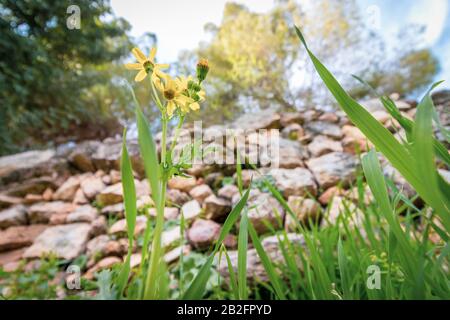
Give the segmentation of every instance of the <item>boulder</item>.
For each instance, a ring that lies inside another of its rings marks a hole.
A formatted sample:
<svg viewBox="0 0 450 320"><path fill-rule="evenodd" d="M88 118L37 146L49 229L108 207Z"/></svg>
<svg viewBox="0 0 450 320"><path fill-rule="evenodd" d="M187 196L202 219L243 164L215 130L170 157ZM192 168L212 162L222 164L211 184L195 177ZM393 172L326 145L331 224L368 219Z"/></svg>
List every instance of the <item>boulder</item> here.
<svg viewBox="0 0 450 320"><path fill-rule="evenodd" d="M106 186L103 182L102 178L94 175L85 178L81 180L80 186L83 193L87 199L93 199L106 188Z"/></svg>
<svg viewBox="0 0 450 320"><path fill-rule="evenodd" d="M182 206L181 210L183 214L185 220L188 221L192 220L199 216L202 210L200 205L197 200L192 200L187 202Z"/></svg>
<svg viewBox="0 0 450 320"><path fill-rule="evenodd" d="M278 129L281 127L280 120L280 115L276 111L271 109L266 109L268 110L263 110L256 113L251 113L245 114L237 119L232 125L235 128L246 130L272 129Z"/></svg>
<svg viewBox="0 0 450 320"><path fill-rule="evenodd" d="M221 230L221 225L211 220L197 219L189 229L187 232L187 238L189 242L194 248L202 250L210 248L213 244L218 238Z"/></svg>
<svg viewBox="0 0 450 320"><path fill-rule="evenodd" d="M293 169L273 169L269 171L269 175L273 177L275 181L275 186L281 191L285 198L287 198L292 195L303 196L310 194L314 196L317 192L317 187L315 182L313 176L310 171L304 168L297 168Z"/></svg>
<svg viewBox="0 0 450 320"><path fill-rule="evenodd" d="M11 226L15 226L28 224L27 223L27 219L26 208L22 205L17 205L1 211L0 212L0 229L5 229Z"/></svg>
<svg viewBox="0 0 450 320"><path fill-rule="evenodd" d="M189 194L192 198L196 200L201 204L202 204L205 199L209 196L213 194L213 192L209 185L205 184L201 184L203 185L199 185L190 190Z"/></svg>
<svg viewBox="0 0 450 320"><path fill-rule="evenodd" d="M345 186L352 182L356 176L356 171L358 163L358 159L354 156L350 154L341 152L333 152L317 158L313 158L307 161L307 165L314 175L315 179L318 181L320 187L324 189L334 186L340 183Z"/></svg>

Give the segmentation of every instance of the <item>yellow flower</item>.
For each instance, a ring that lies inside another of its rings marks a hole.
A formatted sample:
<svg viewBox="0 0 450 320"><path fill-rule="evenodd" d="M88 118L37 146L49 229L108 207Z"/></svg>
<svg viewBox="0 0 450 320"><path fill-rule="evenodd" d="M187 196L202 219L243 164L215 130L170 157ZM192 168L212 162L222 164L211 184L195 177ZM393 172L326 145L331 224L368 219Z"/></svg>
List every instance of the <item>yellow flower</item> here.
<svg viewBox="0 0 450 320"><path fill-rule="evenodd" d="M193 81L193 80L192 76L187 77L181 76L176 79L176 80L179 85L183 90L187 90L189 89L188 93L192 99L192 102L188 104L182 105L180 107L183 113L187 113L191 110L195 111L200 109L200 105L199 102L201 102L205 100L205 93L203 89L202 91L198 85L199 91L195 93L195 89L190 89L190 88L189 83Z"/></svg>
<svg viewBox="0 0 450 320"><path fill-rule="evenodd" d="M187 84L185 87L185 82L180 79L173 80L170 76L166 76L163 81L157 79L155 83L156 88L162 93L164 98L167 102L167 106L166 108L167 114L170 118L177 107L183 108L185 106L195 101L185 95L184 94L187 88Z"/></svg>
<svg viewBox="0 0 450 320"><path fill-rule="evenodd" d="M125 67L130 70L139 70L135 78L136 82L142 81L147 75L147 74L151 73L152 79L154 82L156 79L156 77L162 77L160 78L167 76L160 69L166 69L170 66L167 64L159 64L155 63L156 48L152 48L150 52L149 57L146 57L142 51L136 47L132 49L133 56L134 55L138 62L139 63L129 63L125 64Z"/></svg>

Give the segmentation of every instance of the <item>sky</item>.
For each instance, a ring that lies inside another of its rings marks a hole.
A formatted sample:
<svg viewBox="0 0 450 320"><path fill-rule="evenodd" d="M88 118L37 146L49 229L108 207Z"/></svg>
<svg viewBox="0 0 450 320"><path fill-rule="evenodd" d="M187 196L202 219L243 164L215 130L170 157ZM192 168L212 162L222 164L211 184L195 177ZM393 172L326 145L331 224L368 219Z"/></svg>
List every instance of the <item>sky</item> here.
<svg viewBox="0 0 450 320"><path fill-rule="evenodd" d="M164 57L164 61L171 62L176 61L179 52L184 49L195 49L201 40L207 40L207 35L204 31L204 25L209 22L220 23L224 6L228 0L111 0L111 4L115 14L128 20L132 26L131 35L137 37L146 32L156 33L158 40L158 56ZM358 0L361 9L368 19L373 19L385 37L387 41L401 28L406 25L412 23L426 26L425 37L426 45L432 47L443 68L439 77L450 81L450 59L444 54L450 52L450 0ZM234 2L242 3L253 11L260 12L267 12L273 5L273 0L235 0ZM298 0L302 1L314 1L312 0Z"/></svg>

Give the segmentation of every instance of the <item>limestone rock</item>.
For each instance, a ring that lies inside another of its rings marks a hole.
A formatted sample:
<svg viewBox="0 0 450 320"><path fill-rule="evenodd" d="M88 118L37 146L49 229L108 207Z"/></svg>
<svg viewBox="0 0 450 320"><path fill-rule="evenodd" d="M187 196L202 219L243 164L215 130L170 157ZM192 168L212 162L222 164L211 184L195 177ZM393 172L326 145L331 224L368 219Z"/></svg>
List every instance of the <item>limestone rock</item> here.
<svg viewBox="0 0 450 320"><path fill-rule="evenodd" d="M49 226L37 224L36 225L24 226L12 226L7 229L0 231L0 252L25 247L31 245L36 237L45 230Z"/></svg>
<svg viewBox="0 0 450 320"><path fill-rule="evenodd" d="M313 121L315 122L310 122L305 124L305 129L306 133L309 133L313 135L324 135L335 139L339 139L342 138L342 131L340 127L336 124L331 123L323 121Z"/></svg>
<svg viewBox="0 0 450 320"><path fill-rule="evenodd" d="M111 234L127 234L127 226L126 219L122 219L117 221L110 227L109 232ZM146 227L147 219L147 217L143 215L140 215L136 217L136 223L134 233L136 235L143 233Z"/></svg>
<svg viewBox="0 0 450 320"><path fill-rule="evenodd" d="M53 195L53 200L69 201L69 202L73 200L78 189L80 185L80 177L78 176L72 176L63 183L56 191Z"/></svg>
<svg viewBox="0 0 450 320"><path fill-rule="evenodd" d="M316 136L308 146L308 151L311 153L312 157L318 157L331 152L342 152L343 148L340 142L331 139L325 136L319 135L320 136Z"/></svg>
<svg viewBox="0 0 450 320"><path fill-rule="evenodd" d="M93 176L91 176L81 180L81 188L83 192L87 199L93 199L97 196L96 195L103 191L106 187L101 177Z"/></svg>
<svg viewBox="0 0 450 320"><path fill-rule="evenodd" d="M0 229L4 229L13 226L23 225L27 224L27 219L26 208L22 205L18 205L11 207L2 211L0 211Z"/></svg>
<svg viewBox="0 0 450 320"><path fill-rule="evenodd" d="M67 223L84 222L92 222L97 218L98 212L97 214L97 209L89 205L84 205L79 207L74 211L70 213L69 213L66 219Z"/></svg>
<svg viewBox="0 0 450 320"><path fill-rule="evenodd" d="M47 229L36 238L32 246L27 249L24 254L24 258L38 258L50 253L54 254L59 258L70 260L75 258L83 252L88 241L91 228L89 224L81 223L74 224L70 224L51 227Z"/></svg>
<svg viewBox="0 0 450 320"><path fill-rule="evenodd" d="M308 193L314 196L317 192L317 187L312 175L310 171L304 168L297 168L295 169L273 169L269 171L269 175L273 177L275 181L275 185L283 194L287 198L292 195L303 196L307 195Z"/></svg>
<svg viewBox="0 0 450 320"><path fill-rule="evenodd" d="M203 205L203 210L207 219L218 221L222 221L231 210L231 205L230 201L223 198L218 197L214 195L211 195L205 199Z"/></svg>
<svg viewBox="0 0 450 320"><path fill-rule="evenodd" d="M221 225L211 220L197 219L189 229L187 232L187 237L190 243L194 248L201 249L206 249L210 247L217 239L219 235L221 229Z"/></svg>
<svg viewBox="0 0 450 320"><path fill-rule="evenodd" d="M165 207L164 210L164 218L167 220L174 220L178 218L179 213L179 209L175 207ZM150 208L148 211L150 216L155 217L157 216L157 213L156 208Z"/></svg>
<svg viewBox="0 0 450 320"><path fill-rule="evenodd" d="M205 199L209 196L213 194L213 192L211 188L206 184L201 184L203 185L199 185L190 190L189 194L192 198L196 200L201 204L202 204Z"/></svg>
<svg viewBox="0 0 450 320"><path fill-rule="evenodd" d="M239 190L237 186L233 184L228 184L219 189L218 192L218 196L226 199L231 200L232 199L234 195L239 193Z"/></svg>
<svg viewBox="0 0 450 320"><path fill-rule="evenodd" d="M313 158L307 161L308 168L313 172L315 178L318 182L320 187L326 188L342 183L343 185L347 185L355 179L358 162L357 158L351 154L339 152L333 152L317 158Z"/></svg>
<svg viewBox="0 0 450 320"><path fill-rule="evenodd" d="M28 217L31 223L45 223L49 222L52 215L57 214L70 213L76 209L76 205L70 203L59 201L54 201L52 202L43 202L37 203L28 208Z"/></svg>
<svg viewBox="0 0 450 320"><path fill-rule="evenodd" d="M296 217L295 221L290 214L286 214L285 228L289 231L294 231L298 230L297 221L306 224L310 221L314 222L318 220L320 216L322 210L320 204L314 200L296 196L291 196L288 200L288 204L291 209Z"/></svg>
<svg viewBox="0 0 450 320"><path fill-rule="evenodd" d="M174 177L168 181L168 188L172 189L176 189L185 192L189 193L189 191L193 189L197 184L196 183L196 179L193 177L188 178L182 177Z"/></svg>
<svg viewBox="0 0 450 320"><path fill-rule="evenodd" d="M182 206L181 210L183 214L185 220L188 221L192 220L199 216L202 210L200 205L197 200L192 200L187 202Z"/></svg>
<svg viewBox="0 0 450 320"><path fill-rule="evenodd" d="M189 196L186 193L176 189L168 189L166 193L166 202L170 205L174 205L181 206L190 200Z"/></svg>

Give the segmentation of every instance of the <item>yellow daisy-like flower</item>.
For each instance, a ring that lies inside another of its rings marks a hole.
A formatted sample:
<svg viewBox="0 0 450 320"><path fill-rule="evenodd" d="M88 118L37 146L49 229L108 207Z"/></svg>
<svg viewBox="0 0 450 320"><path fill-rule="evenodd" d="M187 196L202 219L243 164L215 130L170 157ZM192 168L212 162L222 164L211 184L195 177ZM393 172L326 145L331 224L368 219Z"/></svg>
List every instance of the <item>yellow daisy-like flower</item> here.
<svg viewBox="0 0 450 320"><path fill-rule="evenodd" d="M205 94L204 90L199 90L201 91L196 92L197 98L193 99L191 103L179 106L184 113L188 113L191 109L195 111L200 109L200 105L199 102L201 102L205 100ZM181 76L176 79L176 80L179 84L179 86L185 90L189 88L189 82L193 80L192 76L187 77Z"/></svg>
<svg viewBox="0 0 450 320"><path fill-rule="evenodd" d="M129 63L125 64L125 67L130 70L139 70L135 78L135 81L138 82L142 81L147 75L151 73L152 79L154 82L156 79L156 77L164 77L167 75L159 70L166 69L170 66L167 64L159 64L155 63L156 48L152 48L148 57L144 56L146 55L138 48L136 47L132 49L133 56L134 55L138 62L139 63Z"/></svg>
<svg viewBox="0 0 450 320"><path fill-rule="evenodd" d="M186 91L187 87L184 82L179 79L174 80L170 76L166 76L162 82L159 78L155 83L156 88L162 93L164 98L167 102L167 106L166 108L168 117L171 117L178 106L178 107L182 108L186 105L190 104L195 101L183 94Z"/></svg>

